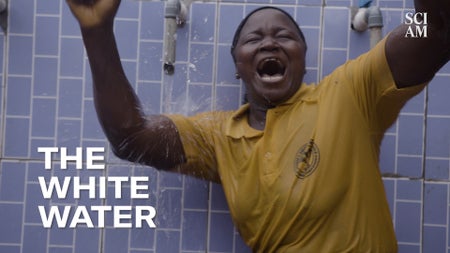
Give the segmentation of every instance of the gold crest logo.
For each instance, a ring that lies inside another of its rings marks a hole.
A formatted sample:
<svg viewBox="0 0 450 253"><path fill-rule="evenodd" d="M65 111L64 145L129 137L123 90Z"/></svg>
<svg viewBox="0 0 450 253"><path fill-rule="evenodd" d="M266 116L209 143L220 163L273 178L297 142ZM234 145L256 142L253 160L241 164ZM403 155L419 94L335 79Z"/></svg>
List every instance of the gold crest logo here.
<svg viewBox="0 0 450 253"><path fill-rule="evenodd" d="M294 170L298 178L303 179L309 176L315 171L318 166L320 159L320 153L317 145L315 143L313 138L308 143L304 144L298 151L295 158L294 165Z"/></svg>

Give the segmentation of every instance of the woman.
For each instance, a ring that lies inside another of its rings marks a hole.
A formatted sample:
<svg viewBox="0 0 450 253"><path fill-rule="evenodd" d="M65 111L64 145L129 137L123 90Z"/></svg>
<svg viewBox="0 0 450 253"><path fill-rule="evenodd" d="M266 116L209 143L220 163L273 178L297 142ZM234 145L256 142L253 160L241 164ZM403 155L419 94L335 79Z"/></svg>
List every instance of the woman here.
<svg viewBox="0 0 450 253"><path fill-rule="evenodd" d="M339 67L318 85L302 84L305 67L306 44L301 31L293 19L284 11L271 7L260 8L249 14L239 26L233 41L232 54L238 75L246 86L248 102L236 111L203 113L189 118L179 115L143 115L140 104L123 71L113 33L113 19L120 4L119 0L96 0L85 3L80 0L66 0L80 24L94 79L94 98L99 119L116 155L124 159L149 165L159 169L179 172L222 183L235 224L246 243L256 252L397 252L396 240L378 166L379 146L385 131L394 121L405 102L420 91L433 76L449 59L449 4L442 1L416 1L416 10L427 11L432 18L429 25L430 37L426 40L415 40L403 38L407 27L400 26L368 53Z"/></svg>

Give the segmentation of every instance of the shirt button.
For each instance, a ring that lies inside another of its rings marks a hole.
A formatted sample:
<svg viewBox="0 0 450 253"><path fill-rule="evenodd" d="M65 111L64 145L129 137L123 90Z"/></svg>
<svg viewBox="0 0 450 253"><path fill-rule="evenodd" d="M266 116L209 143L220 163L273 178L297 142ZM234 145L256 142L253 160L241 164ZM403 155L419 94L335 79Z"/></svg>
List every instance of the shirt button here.
<svg viewBox="0 0 450 253"><path fill-rule="evenodd" d="M272 157L272 153L270 152L266 152L264 156L264 157L266 160L270 160Z"/></svg>

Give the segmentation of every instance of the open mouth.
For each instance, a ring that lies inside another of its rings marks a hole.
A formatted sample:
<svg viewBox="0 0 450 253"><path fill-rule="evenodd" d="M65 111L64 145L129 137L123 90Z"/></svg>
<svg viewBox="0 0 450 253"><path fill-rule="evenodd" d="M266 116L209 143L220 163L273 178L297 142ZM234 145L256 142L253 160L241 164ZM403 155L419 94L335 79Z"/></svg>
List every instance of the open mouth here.
<svg viewBox="0 0 450 253"><path fill-rule="evenodd" d="M268 58L261 61L261 62L258 66L257 71L260 77L263 81L269 82L273 82L280 81L283 77L285 73L285 67L281 62L279 59L273 58Z"/></svg>

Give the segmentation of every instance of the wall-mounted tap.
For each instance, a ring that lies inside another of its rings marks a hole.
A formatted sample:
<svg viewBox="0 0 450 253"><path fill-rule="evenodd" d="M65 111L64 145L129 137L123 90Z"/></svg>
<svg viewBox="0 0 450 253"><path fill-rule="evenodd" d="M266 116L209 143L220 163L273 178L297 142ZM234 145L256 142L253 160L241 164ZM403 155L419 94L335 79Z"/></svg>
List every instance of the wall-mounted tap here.
<svg viewBox="0 0 450 253"><path fill-rule="evenodd" d="M176 48L176 40L177 20L177 16L181 9L179 0L168 0L165 4L165 28L164 35L165 33L164 40L164 58L163 67L166 74L174 74L174 67Z"/></svg>
<svg viewBox="0 0 450 253"><path fill-rule="evenodd" d="M382 38L382 34L383 20L381 11L378 7L374 6L367 7L363 6L358 9L357 10L352 19L351 28L359 32L363 32L369 29L370 33L370 48L374 47Z"/></svg>
<svg viewBox="0 0 450 253"><path fill-rule="evenodd" d="M376 6L372 6L368 8L368 26L370 33L370 46L371 48L375 46L382 38L383 17L382 16L381 10L377 7Z"/></svg>
<svg viewBox="0 0 450 253"><path fill-rule="evenodd" d="M172 0L167 0L165 4L165 22L164 51L163 68L165 73L169 75L173 74L175 69L174 67L176 51L176 31L178 26L182 26L186 22L189 4L192 2L190 1Z"/></svg>

